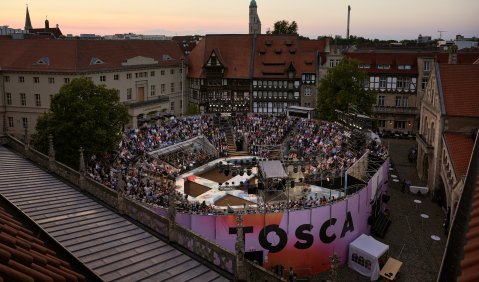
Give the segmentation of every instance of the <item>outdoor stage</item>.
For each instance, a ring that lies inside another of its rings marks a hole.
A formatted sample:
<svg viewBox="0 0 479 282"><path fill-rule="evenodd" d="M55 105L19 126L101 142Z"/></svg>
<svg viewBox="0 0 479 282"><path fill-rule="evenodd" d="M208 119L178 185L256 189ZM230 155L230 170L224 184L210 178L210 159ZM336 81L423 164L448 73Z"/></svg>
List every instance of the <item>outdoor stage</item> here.
<svg viewBox="0 0 479 282"><path fill-rule="evenodd" d="M297 200L303 197L312 198L314 199L324 197L328 199L332 197L338 198L344 196L344 192L319 186L303 183L300 179L304 178L303 172L299 171L295 173L292 165L287 168L287 180L296 182L292 188L289 182L286 189L279 191L269 191L265 186L266 194L258 190L258 165L246 165L246 163L251 163L254 157L252 156L243 156L241 157L235 157L218 159L195 169L178 177L176 181L177 191L188 196L188 200L192 202L198 202L213 206L217 209L224 210L229 206L235 210L240 210L245 208L257 208L258 201L258 197L267 202L273 202L291 200ZM243 170L243 175L237 174L233 176L232 172L234 169L230 168L231 172L227 175L219 170L218 166L220 163L224 164L228 164L232 167ZM246 172L249 168L252 174L248 175ZM243 165L239 165L242 160Z"/></svg>

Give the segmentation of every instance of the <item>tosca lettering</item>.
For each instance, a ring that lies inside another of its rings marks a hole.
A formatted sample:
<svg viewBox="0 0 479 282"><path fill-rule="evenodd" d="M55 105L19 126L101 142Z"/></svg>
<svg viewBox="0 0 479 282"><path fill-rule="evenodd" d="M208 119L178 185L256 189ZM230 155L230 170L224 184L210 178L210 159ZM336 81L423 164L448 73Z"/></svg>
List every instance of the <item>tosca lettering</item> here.
<svg viewBox="0 0 479 282"><path fill-rule="evenodd" d="M259 242L262 247L272 253L281 252L287 244L288 240L288 236L286 232L276 224L265 226L259 233ZM308 224L303 224L298 226L295 232L295 236L297 240L293 247L299 249L308 249L313 245L314 237L311 233L314 225ZM332 218L325 221L320 227L319 238L323 243L328 244L333 242L337 238L336 234L328 235L328 228L335 225L337 221L337 218ZM343 238L347 232L354 232L354 227L352 217L350 212L347 211L340 238ZM268 241L268 236L272 231L279 237L279 242L275 245Z"/></svg>

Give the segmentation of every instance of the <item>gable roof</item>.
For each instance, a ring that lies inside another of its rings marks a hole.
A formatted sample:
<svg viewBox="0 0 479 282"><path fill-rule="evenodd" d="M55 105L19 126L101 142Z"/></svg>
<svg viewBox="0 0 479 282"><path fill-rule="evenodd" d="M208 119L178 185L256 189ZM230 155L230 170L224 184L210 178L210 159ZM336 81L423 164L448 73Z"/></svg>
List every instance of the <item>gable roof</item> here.
<svg viewBox="0 0 479 282"><path fill-rule="evenodd" d="M122 64L129 59L140 56L145 57L152 58L157 61L159 66L169 66L178 65L183 57L182 51L175 41L169 40L81 40L55 40L28 39L24 40L2 40L2 44L0 44L0 66L2 70L21 71L60 72L77 72L124 69L129 67ZM49 64L35 64L39 58L44 58L49 57ZM96 58L103 62L102 64L91 64L92 58ZM164 60L164 55L171 57L171 60Z"/></svg>
<svg viewBox="0 0 479 282"><path fill-rule="evenodd" d="M474 144L474 141L470 135L461 134L449 132L444 132L444 139L450 156L453 164L453 168L457 177L461 177L466 175Z"/></svg>
<svg viewBox="0 0 479 282"><path fill-rule="evenodd" d="M475 117L479 117L479 65L443 64L439 64L440 79L440 83L444 101L445 111L448 116Z"/></svg>
<svg viewBox="0 0 479 282"><path fill-rule="evenodd" d="M202 78L206 77L203 67L207 62L214 49L217 56L220 57L223 65L229 67L225 70L224 77L249 79L250 62L253 39L253 35L245 34L240 35L236 34L227 34L225 35L206 35L191 52L188 59L189 68L188 75L195 78Z"/></svg>

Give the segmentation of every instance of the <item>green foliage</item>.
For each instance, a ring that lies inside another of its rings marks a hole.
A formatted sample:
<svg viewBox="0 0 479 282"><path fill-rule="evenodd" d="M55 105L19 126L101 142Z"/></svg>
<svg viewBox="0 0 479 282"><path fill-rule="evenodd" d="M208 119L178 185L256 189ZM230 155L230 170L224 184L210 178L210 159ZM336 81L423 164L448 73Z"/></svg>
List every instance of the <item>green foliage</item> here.
<svg viewBox="0 0 479 282"><path fill-rule="evenodd" d="M200 112L198 106L195 104L191 104L191 102L188 106L186 113L187 116L193 115L197 115L201 113Z"/></svg>
<svg viewBox="0 0 479 282"><path fill-rule="evenodd" d="M274 23L274 27L273 31L272 31L268 29L267 34L298 34L298 27L297 23L293 20L290 24L287 20L281 20Z"/></svg>
<svg viewBox="0 0 479 282"><path fill-rule="evenodd" d="M329 69L327 75L320 81L320 85L318 91L318 103L317 108L319 113L320 119L331 120L335 120L335 109L346 111L352 106L360 110L363 114L370 115L372 110L372 106L375 101L375 94L364 89L364 83L367 79L367 74L358 68L358 62L345 57L336 67Z"/></svg>
<svg viewBox="0 0 479 282"><path fill-rule="evenodd" d="M87 158L94 154L100 154L113 149L118 143L121 138L121 126L128 122L128 114L126 106L120 103L118 90L108 89L102 85L96 85L91 81L85 78L78 78L65 85L52 97L50 110L38 119L36 127L36 133L33 137L33 144L36 149L46 153L48 149L48 135L52 134L53 138L56 156L57 160L75 169L79 168L79 148L83 147Z"/></svg>

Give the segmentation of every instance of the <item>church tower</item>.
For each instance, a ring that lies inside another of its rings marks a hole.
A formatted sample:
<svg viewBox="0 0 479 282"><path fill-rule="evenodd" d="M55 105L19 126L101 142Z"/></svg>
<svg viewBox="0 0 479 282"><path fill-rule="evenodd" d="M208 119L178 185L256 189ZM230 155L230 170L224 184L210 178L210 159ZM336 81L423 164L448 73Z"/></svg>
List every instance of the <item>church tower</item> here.
<svg viewBox="0 0 479 282"><path fill-rule="evenodd" d="M257 13L257 5L255 0L251 0L249 7L249 34L261 34L261 23L259 17Z"/></svg>
<svg viewBox="0 0 479 282"><path fill-rule="evenodd" d="M25 31L29 31L29 30L33 29L31 22L29 13L28 6L27 7L26 12L25 27L24 26Z"/></svg>

